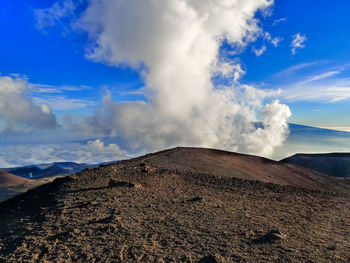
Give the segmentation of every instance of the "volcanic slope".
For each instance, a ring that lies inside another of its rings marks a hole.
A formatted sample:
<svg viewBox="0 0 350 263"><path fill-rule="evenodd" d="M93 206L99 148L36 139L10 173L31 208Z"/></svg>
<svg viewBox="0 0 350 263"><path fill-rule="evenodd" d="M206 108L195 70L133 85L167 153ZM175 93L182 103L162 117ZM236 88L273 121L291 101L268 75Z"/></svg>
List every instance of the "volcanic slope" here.
<svg viewBox="0 0 350 263"><path fill-rule="evenodd" d="M9 262L213 262L350 262L350 197L341 194L267 182L274 180L286 184L296 184L291 175L287 183L276 178L278 170L290 169L289 174L302 168L287 166L261 158L205 149L177 148L93 169L88 169L71 176L57 179L53 182L36 188L0 204L0 261ZM327 177L305 170L311 178L322 176L321 184L314 183L312 187L318 188L326 186ZM261 170L271 174L270 180ZM301 185L311 186L308 182Z"/></svg>
<svg viewBox="0 0 350 263"><path fill-rule="evenodd" d="M0 187L13 186L14 186L22 184L29 182L30 182L30 180L17 176L13 174L8 173L0 169Z"/></svg>

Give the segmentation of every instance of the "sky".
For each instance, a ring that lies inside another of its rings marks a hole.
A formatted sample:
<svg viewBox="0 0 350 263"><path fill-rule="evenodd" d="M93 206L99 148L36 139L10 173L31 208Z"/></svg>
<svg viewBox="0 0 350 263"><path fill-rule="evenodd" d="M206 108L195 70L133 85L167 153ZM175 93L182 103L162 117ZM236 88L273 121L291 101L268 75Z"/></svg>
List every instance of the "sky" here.
<svg viewBox="0 0 350 263"><path fill-rule="evenodd" d="M327 1L237 0L168 0L128 0L13 0L0 2L0 148L0 167L55 161L99 162L127 158L138 154L176 146L191 146L210 147L271 157L288 139L288 123L349 130L350 70L350 2L343 0Z"/></svg>

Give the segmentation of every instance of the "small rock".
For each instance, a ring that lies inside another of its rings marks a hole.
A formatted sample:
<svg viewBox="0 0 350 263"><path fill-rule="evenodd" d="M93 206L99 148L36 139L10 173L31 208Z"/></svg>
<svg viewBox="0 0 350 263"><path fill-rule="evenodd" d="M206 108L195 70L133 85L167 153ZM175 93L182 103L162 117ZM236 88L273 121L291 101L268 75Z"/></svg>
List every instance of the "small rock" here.
<svg viewBox="0 0 350 263"><path fill-rule="evenodd" d="M197 262L199 263L224 263L227 261L224 258L219 255L209 255L207 256L206 256L202 258Z"/></svg>
<svg viewBox="0 0 350 263"><path fill-rule="evenodd" d="M135 183L127 181L119 181L114 179L110 179L109 184L108 182L108 187L112 188L113 187L128 187L132 188L141 189L142 187L142 185L138 183Z"/></svg>
<svg viewBox="0 0 350 263"><path fill-rule="evenodd" d="M131 182L125 181L118 181L114 179L110 179L109 184L108 182L108 187L135 187L135 184Z"/></svg>
<svg viewBox="0 0 350 263"><path fill-rule="evenodd" d="M280 230L274 229L276 230L271 230L271 231L255 240L255 243L273 243L279 240L287 238L285 237L287 236L279 231Z"/></svg>
<svg viewBox="0 0 350 263"><path fill-rule="evenodd" d="M141 168L141 172L146 173L152 173L156 171L157 169L148 165L145 163L139 163L139 167Z"/></svg>
<svg viewBox="0 0 350 263"><path fill-rule="evenodd" d="M204 200L203 199L203 197L197 196L193 198L187 200L187 202L196 202Z"/></svg>
<svg viewBox="0 0 350 263"><path fill-rule="evenodd" d="M332 245L334 246L330 246L326 249L331 250L336 250L336 245Z"/></svg>

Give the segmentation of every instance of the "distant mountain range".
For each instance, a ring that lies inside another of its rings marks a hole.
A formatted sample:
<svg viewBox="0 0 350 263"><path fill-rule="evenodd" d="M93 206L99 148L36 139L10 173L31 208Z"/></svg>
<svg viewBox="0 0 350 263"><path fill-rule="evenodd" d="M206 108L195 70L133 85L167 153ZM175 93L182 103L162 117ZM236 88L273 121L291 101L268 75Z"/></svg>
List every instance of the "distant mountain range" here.
<svg viewBox="0 0 350 263"><path fill-rule="evenodd" d="M350 178L350 153L331 153L327 154L296 154L281 161L281 162L286 163L297 165L309 168L316 171L335 177L339 177Z"/></svg>
<svg viewBox="0 0 350 263"><path fill-rule="evenodd" d="M274 153L271 157L272 159L277 160L285 159L298 153L304 153L308 154L321 153L344 152L350 152L350 132L339 131L307 126L289 123L289 129L290 133L285 142L281 147L276 148Z"/></svg>
<svg viewBox="0 0 350 263"><path fill-rule="evenodd" d="M39 179L48 177L69 175L76 173L87 168L94 168L99 166L99 164L87 164L83 163L65 162L55 162L53 163L43 164L24 166L23 167L5 168L1 169L3 170L14 175L15 175L30 179Z"/></svg>

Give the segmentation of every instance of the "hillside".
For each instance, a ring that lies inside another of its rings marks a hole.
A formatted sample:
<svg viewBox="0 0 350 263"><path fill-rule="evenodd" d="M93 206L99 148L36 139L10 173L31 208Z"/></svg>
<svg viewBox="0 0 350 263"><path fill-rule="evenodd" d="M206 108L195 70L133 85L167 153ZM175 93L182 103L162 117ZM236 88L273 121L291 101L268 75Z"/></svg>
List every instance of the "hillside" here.
<svg viewBox="0 0 350 263"><path fill-rule="evenodd" d="M337 177L350 178L350 153L331 153L327 154L296 154L281 161L284 163L288 163L297 165L309 168L322 173L326 174L330 176Z"/></svg>
<svg viewBox="0 0 350 263"><path fill-rule="evenodd" d="M30 181L30 180L14 175L0 169L0 187L14 186L26 183Z"/></svg>
<svg viewBox="0 0 350 263"><path fill-rule="evenodd" d="M350 192L350 180L346 183L342 180L338 180L302 167L287 164L260 157L235 153L219 150L196 148L178 148L157 153L148 157L148 162L152 165L166 169L176 169L186 173L190 173L194 171L202 173L206 173L218 176L232 177L250 180L256 180L283 185L297 186L310 189L327 191L339 188Z"/></svg>
<svg viewBox="0 0 350 263"><path fill-rule="evenodd" d="M334 193L308 189L294 186L299 185L316 189L329 189L335 186L332 178L307 170L257 157L207 149L177 148L93 169L88 169L71 176L58 179L0 204L0 261L41 262L47 261L78 262L272 262L348 262L350 258L350 202L349 197ZM304 182L300 176L294 180L291 173L304 172L307 177ZM288 180L281 180L283 174L289 175Z"/></svg>

